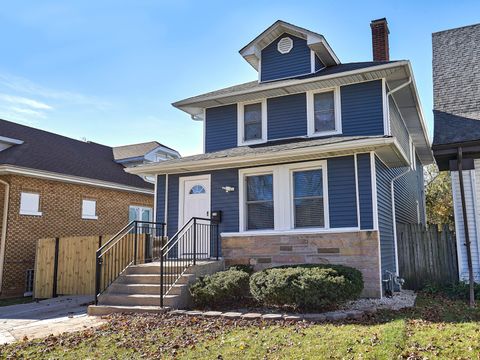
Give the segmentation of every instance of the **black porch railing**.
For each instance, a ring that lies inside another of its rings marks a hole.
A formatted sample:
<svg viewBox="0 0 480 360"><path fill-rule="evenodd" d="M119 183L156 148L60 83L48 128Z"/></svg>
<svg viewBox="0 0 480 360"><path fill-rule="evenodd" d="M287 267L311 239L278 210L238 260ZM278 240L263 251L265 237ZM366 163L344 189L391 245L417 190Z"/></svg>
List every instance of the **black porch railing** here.
<svg viewBox="0 0 480 360"><path fill-rule="evenodd" d="M103 293L124 271L128 266L153 261L159 258L161 250L166 241L165 232L165 223L142 221L132 221L109 240L96 251L95 304L97 304L99 295Z"/></svg>
<svg viewBox="0 0 480 360"><path fill-rule="evenodd" d="M193 217L186 223L183 226L160 250L160 306L164 307L164 298L185 272L189 266L196 265L198 261L215 258L214 259L218 260L220 251L219 245L219 228L218 223L214 222L210 219L206 218Z"/></svg>
<svg viewBox="0 0 480 360"><path fill-rule="evenodd" d="M206 218L193 217L178 230L171 238L167 240L164 223L133 221L126 226L97 250L96 255L95 304L99 303L98 298L125 270L128 266L151 262L159 262L160 272L160 306L164 307L164 298L177 283L188 267L196 265L198 261L210 259L219 259L220 253L219 228L218 223Z"/></svg>

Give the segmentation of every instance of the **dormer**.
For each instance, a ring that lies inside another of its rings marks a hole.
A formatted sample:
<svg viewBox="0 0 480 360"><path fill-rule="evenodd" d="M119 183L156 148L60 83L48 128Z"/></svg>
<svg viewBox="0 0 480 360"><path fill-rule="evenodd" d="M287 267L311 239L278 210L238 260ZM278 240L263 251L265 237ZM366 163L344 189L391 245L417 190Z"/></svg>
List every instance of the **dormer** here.
<svg viewBox="0 0 480 360"><path fill-rule="evenodd" d="M291 24L278 20L247 45L239 51L240 53L249 64L257 70L259 74L259 82L266 82L290 78L296 78L314 73L325 67L340 64L339 60L323 36L319 34Z"/></svg>
<svg viewBox="0 0 480 360"><path fill-rule="evenodd" d="M0 151L6 150L7 149L14 145L18 145L23 144L23 141L21 140L11 138L2 136L0 136Z"/></svg>

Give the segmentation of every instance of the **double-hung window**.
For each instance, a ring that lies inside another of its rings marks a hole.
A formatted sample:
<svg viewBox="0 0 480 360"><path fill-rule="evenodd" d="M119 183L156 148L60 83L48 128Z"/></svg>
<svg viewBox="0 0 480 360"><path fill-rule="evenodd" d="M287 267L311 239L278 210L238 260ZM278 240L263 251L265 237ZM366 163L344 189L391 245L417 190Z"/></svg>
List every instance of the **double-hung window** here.
<svg viewBox="0 0 480 360"><path fill-rule="evenodd" d="M238 104L238 145L245 145L259 143L266 141L267 130L266 123L267 119L266 106L266 100L250 103L242 103Z"/></svg>
<svg viewBox="0 0 480 360"><path fill-rule="evenodd" d="M245 179L246 187L246 230L257 230L274 229L274 210L273 187L273 174L264 174L262 175L247 176Z"/></svg>
<svg viewBox="0 0 480 360"><path fill-rule="evenodd" d="M312 229L329 229L329 223L327 190L328 186L326 161L321 160L310 162L287 164L239 170L240 182L240 231L248 231L253 232L258 230L289 231L312 231Z"/></svg>
<svg viewBox="0 0 480 360"><path fill-rule="evenodd" d="M322 169L316 169L312 170L292 171L293 193L293 205L294 227L299 228L314 227L323 228L325 225L323 187L323 178Z"/></svg>
<svg viewBox="0 0 480 360"><path fill-rule="evenodd" d="M336 90L330 90L318 92L308 92L307 95L308 132L309 136L324 136L337 134L341 133L341 125L340 104L339 91L335 89Z"/></svg>

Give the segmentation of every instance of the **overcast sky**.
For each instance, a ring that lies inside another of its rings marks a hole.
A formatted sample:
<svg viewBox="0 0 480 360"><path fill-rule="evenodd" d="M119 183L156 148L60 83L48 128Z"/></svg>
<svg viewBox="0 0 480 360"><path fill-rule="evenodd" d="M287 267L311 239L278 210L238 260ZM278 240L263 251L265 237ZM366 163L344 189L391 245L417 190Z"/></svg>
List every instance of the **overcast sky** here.
<svg viewBox="0 0 480 360"><path fill-rule="evenodd" d="M170 105L174 101L216 89L256 79L256 72L237 52L278 18L324 35L342 62L370 61L371 55L370 20L387 16L390 32L390 59L409 59L412 64L430 135L432 128L431 32L480 22L480 1L343 1L341 7L339 1L164 1L105 1L68 1L3 1L0 13L0 118L25 124L79 139L83 138L108 145L117 145L156 140L180 151L183 156L202 152L202 125Z"/></svg>

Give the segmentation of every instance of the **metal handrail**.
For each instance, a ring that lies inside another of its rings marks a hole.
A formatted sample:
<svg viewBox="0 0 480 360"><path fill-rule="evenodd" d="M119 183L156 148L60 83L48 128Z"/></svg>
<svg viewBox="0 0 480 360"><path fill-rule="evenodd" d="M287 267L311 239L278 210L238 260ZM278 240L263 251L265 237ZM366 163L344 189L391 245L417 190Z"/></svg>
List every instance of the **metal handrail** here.
<svg viewBox="0 0 480 360"><path fill-rule="evenodd" d="M98 296L105 291L126 268L133 264L137 264L138 254L138 229L145 229L146 225L151 230L160 231L162 240L165 235L165 228L166 224L162 222L141 221L133 220L118 232L109 240L96 251L96 264L95 287L95 303L98 303ZM150 238L150 234L141 232L145 235L145 241ZM101 290L102 275L104 284ZM105 261L108 261L107 266L103 266ZM105 284L105 276L109 283ZM129 248L132 244L133 242L133 249ZM127 258L121 257L126 254ZM118 259L125 259L119 262ZM147 259L146 254L143 259ZM123 239L124 243L120 243ZM105 256L110 253L108 257Z"/></svg>

